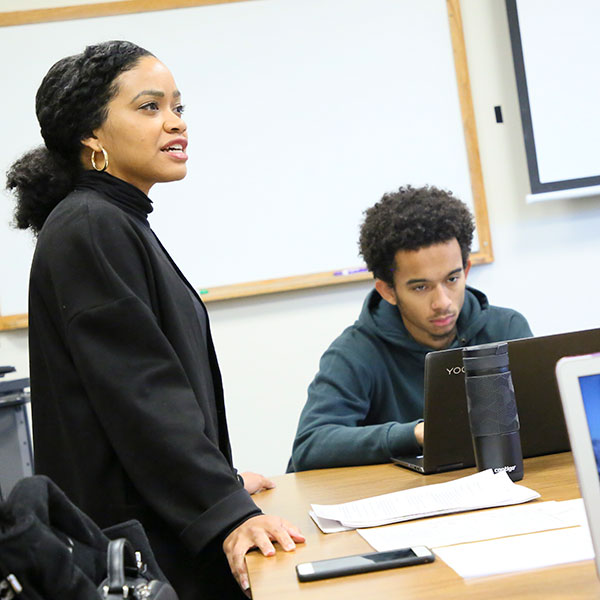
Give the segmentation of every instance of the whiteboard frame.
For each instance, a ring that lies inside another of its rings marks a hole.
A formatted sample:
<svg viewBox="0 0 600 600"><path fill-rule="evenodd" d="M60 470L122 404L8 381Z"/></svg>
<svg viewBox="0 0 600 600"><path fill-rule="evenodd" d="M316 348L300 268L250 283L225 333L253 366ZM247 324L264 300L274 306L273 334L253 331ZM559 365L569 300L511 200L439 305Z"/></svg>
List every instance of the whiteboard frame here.
<svg viewBox="0 0 600 600"><path fill-rule="evenodd" d="M479 243L479 250L471 255L473 265L493 262L493 256L488 215L468 68L459 0L446 0L448 17L459 99L473 199L473 209ZM119 15L240 2L249 2L253 0L121 0L116 2L108 2L43 9L33 9L0 13L0 27L46 22ZM204 302L208 302L324 286L344 284L371 279L372 273L362 271L339 277L332 271L212 287L208 294L202 296ZM0 315L0 330L27 328L28 322L26 314L4 316Z"/></svg>

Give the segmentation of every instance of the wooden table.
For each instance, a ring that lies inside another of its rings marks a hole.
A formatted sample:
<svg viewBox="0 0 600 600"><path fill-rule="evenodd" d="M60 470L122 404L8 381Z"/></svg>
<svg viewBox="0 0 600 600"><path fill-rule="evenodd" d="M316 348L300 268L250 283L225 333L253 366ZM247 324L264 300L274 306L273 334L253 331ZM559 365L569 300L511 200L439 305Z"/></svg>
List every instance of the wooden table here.
<svg viewBox="0 0 600 600"><path fill-rule="evenodd" d="M307 514L311 503L338 503L394 491L447 481L476 471L469 469L434 475L424 476L390 464L319 470L275 477L276 488L254 496L258 505L267 513L283 516L300 527L307 539L306 544L300 544L294 552L286 553L278 549L276 556L265 558L257 552L250 552L247 557L253 600L262 600L298 597L305 599L396 599L408 600L437 598L452 599L553 599L570 600L600 598L600 587L593 560L515 574L464 580L438 558L435 563L307 583L298 583L294 567L298 563L374 550L354 531L323 535ZM580 496L571 453L526 459L523 484L542 494L538 501L575 499Z"/></svg>

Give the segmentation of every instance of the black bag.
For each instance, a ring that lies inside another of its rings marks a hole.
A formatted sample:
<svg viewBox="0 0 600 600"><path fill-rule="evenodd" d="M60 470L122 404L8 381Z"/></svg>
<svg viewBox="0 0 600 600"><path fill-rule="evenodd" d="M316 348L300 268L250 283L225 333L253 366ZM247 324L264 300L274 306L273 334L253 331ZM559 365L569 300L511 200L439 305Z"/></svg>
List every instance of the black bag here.
<svg viewBox="0 0 600 600"><path fill-rule="evenodd" d="M124 538L109 541L107 557L107 577L101 584L98 589L102 598L106 600L116 600L127 598L134 600L177 600L177 596L170 584L155 579L151 581L145 574L145 566L141 561L141 554L134 551L129 541Z"/></svg>
<svg viewBox="0 0 600 600"><path fill-rule="evenodd" d="M100 600L98 588L107 577L107 560L110 538L127 538L142 555L146 565L136 569L136 574L148 581L155 579L167 582L154 557L142 525L137 521L129 521L102 531L91 518L76 507L55 483L45 476L34 476L22 479L15 486L6 501L0 504L0 600ZM163 600L177 600L174 590L172 596L165 596ZM154 596L145 596L149 600Z"/></svg>

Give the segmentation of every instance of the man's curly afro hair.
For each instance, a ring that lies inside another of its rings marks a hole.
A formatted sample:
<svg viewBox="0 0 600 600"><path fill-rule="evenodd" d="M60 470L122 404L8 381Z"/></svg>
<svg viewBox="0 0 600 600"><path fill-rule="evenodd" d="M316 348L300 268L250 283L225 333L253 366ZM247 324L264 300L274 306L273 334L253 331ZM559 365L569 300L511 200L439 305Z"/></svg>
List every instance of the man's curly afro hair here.
<svg viewBox="0 0 600 600"><path fill-rule="evenodd" d="M444 243L456 238L461 250L463 265L466 266L471 247L474 229L473 217L467 206L450 192L431 186L416 188L407 185L392 193L386 193L379 202L364 212L365 218L360 231L359 248L369 270L377 278L392 285L395 266L395 254L401 250L416 250L440 243Z"/></svg>

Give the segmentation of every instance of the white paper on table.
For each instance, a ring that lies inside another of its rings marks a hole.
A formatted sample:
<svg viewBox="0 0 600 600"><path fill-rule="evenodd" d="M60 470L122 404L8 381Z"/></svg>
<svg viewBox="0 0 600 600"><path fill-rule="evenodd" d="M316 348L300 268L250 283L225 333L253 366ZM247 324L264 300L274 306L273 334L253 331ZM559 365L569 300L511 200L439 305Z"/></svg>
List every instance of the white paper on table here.
<svg viewBox="0 0 600 600"><path fill-rule="evenodd" d="M341 525L339 521L332 520L318 517L313 511L309 511L309 515L315 523L323 533L334 533L356 529L352 527L348 527Z"/></svg>
<svg viewBox="0 0 600 600"><path fill-rule="evenodd" d="M311 507L318 517L334 520L347 527L369 527L430 516L527 502L540 496L537 492L511 481L506 472L494 474L491 469L443 483L428 485L335 505L324 505L312 504Z"/></svg>
<svg viewBox="0 0 600 600"><path fill-rule="evenodd" d="M589 531L585 526L569 528L485 541L438 548L434 552L462 578L479 577L534 569L591 559L595 556Z"/></svg>
<svg viewBox="0 0 600 600"><path fill-rule="evenodd" d="M586 515L584 503L582 498L579 498L571 500L552 503L548 502L540 504L543 508L565 523L565 527L577 525L588 527L587 515Z"/></svg>
<svg viewBox="0 0 600 600"><path fill-rule="evenodd" d="M428 546L432 548L537 532L581 525L582 521L580 512L572 501L561 502L550 501L525 505L513 506L427 519L368 529L359 529L358 533L377 551L420 545ZM582 501L578 505L585 516Z"/></svg>

